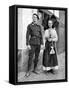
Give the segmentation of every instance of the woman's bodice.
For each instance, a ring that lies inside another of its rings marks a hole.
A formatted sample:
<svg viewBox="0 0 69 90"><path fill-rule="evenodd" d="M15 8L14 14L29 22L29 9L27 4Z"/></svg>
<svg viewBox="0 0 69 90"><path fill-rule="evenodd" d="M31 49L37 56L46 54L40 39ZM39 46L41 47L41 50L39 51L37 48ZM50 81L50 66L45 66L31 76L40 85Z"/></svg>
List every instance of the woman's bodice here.
<svg viewBox="0 0 69 90"><path fill-rule="evenodd" d="M52 38L52 40L56 42L58 39L57 33L55 29L51 28L53 29L47 29L45 32L44 38L49 39L47 38Z"/></svg>

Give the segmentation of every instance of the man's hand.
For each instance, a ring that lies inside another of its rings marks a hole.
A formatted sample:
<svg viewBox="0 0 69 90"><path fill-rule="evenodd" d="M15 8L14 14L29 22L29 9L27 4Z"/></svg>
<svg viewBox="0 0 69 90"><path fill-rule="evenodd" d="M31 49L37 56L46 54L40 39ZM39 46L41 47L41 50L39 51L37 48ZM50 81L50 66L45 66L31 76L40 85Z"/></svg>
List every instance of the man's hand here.
<svg viewBox="0 0 69 90"><path fill-rule="evenodd" d="M41 45L41 49L45 49L45 45Z"/></svg>
<svg viewBox="0 0 69 90"><path fill-rule="evenodd" d="M31 46L29 45L26 47L29 49L31 49Z"/></svg>

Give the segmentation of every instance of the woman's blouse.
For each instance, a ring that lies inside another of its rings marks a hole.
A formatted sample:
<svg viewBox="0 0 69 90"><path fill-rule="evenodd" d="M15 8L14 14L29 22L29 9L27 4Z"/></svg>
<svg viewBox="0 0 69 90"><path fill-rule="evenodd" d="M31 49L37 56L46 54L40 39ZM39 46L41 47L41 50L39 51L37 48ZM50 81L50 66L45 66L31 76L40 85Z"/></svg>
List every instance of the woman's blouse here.
<svg viewBox="0 0 69 90"><path fill-rule="evenodd" d="M58 39L57 33L55 29L51 28L53 29L47 29L45 32L45 33L44 37L47 38L51 38L53 42L54 40L56 42Z"/></svg>
<svg viewBox="0 0 69 90"><path fill-rule="evenodd" d="M51 29L47 29L44 34L44 44L46 40L50 38L53 40L51 41L57 42L58 38L56 30L53 28Z"/></svg>

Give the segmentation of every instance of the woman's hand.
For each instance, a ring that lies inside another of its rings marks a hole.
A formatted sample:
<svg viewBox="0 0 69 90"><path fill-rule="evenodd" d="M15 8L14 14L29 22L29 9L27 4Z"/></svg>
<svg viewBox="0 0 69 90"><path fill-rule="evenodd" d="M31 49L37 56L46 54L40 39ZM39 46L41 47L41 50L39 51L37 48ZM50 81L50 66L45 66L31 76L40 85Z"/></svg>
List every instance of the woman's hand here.
<svg viewBox="0 0 69 90"><path fill-rule="evenodd" d="M53 38L48 38L48 42L49 40L51 43L52 39Z"/></svg>

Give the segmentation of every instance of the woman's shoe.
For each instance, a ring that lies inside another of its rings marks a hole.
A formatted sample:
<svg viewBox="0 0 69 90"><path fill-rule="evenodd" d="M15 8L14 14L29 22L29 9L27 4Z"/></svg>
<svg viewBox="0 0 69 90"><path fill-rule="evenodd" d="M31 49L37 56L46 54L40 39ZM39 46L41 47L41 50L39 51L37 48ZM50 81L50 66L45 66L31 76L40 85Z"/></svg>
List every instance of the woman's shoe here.
<svg viewBox="0 0 69 90"><path fill-rule="evenodd" d="M52 68L50 72L53 74L57 74L59 72L54 70Z"/></svg>

